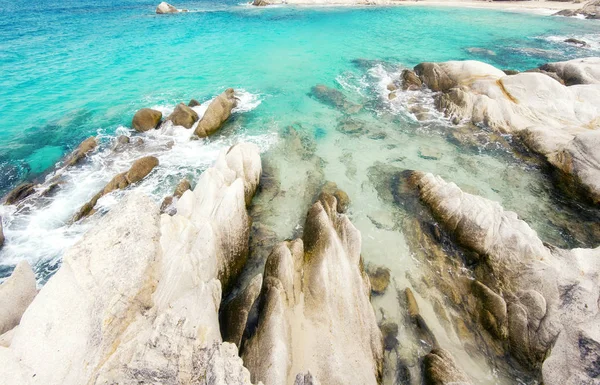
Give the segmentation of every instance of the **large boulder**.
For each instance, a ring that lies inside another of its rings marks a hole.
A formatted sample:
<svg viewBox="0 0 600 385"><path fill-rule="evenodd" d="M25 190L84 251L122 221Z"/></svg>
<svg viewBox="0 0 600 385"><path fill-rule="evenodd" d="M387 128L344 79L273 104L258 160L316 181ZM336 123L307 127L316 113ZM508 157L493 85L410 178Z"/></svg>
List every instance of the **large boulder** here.
<svg viewBox="0 0 600 385"><path fill-rule="evenodd" d="M92 151L97 147L98 143L95 137L90 137L81 142L80 144L67 158L64 162L64 164L66 167L74 165L80 162L86 155Z"/></svg>
<svg viewBox="0 0 600 385"><path fill-rule="evenodd" d="M362 269L360 233L345 215L337 212L337 199L325 192L309 210L304 228L303 238L278 244L268 258L265 266L262 296L262 306L256 331L244 345L243 360L251 373L254 381L262 381L266 385L293 383L299 373L304 373L308 370L322 383L331 385L355 383L366 384L378 384L381 377L383 353L382 337L370 301L370 287L368 278ZM306 381L306 376L299 379Z"/></svg>
<svg viewBox="0 0 600 385"><path fill-rule="evenodd" d="M214 99L209 105L205 113L199 123L194 133L199 137L206 137L215 133L231 115L232 109L236 107L237 103L233 88L229 88Z"/></svg>
<svg viewBox="0 0 600 385"><path fill-rule="evenodd" d="M542 155L567 177L568 187L579 187L593 202L600 202L600 181L596 177L600 172L594 151L596 144L594 130L600 128L600 104L595 102L600 99L600 58L589 58L557 63L552 63L541 67L544 72L555 75L567 84L578 83L567 87L546 74L531 72L508 75L490 65L473 61L419 64L415 69L425 84L435 91L441 91L436 100L437 107L455 122L469 121L476 126L485 125L498 132L516 134L532 150Z"/></svg>
<svg viewBox="0 0 600 385"><path fill-rule="evenodd" d="M157 6L156 10L156 14L161 14L178 13L179 11L172 5L166 2L162 2Z"/></svg>
<svg viewBox="0 0 600 385"><path fill-rule="evenodd" d="M34 193L35 193L35 184L28 182L26 182L19 185L9 192L4 199L4 203L8 205L16 204Z"/></svg>
<svg viewBox="0 0 600 385"><path fill-rule="evenodd" d="M559 78L563 80L564 84L568 86L580 84L600 84L600 57L589 57L587 58L575 59L567 61L551 63L548 63L540 67L541 70L556 74ZM568 39L578 44L586 43L575 39Z"/></svg>
<svg viewBox="0 0 600 385"><path fill-rule="evenodd" d="M541 371L543 383L549 385L571 385L595 382L599 368L597 358L600 354L600 311L596 303L600 293L600 288L595 283L600 276L600 248L564 250L543 243L534 231L514 213L503 209L498 203L464 192L457 186L433 175L413 172L408 179L418 192L420 199L431 211L436 219L465 252L485 256L471 266L477 281L471 285L471 300L478 302L479 321L495 340L506 341L510 353L524 366Z"/></svg>
<svg viewBox="0 0 600 385"><path fill-rule="evenodd" d="M137 111L132 120L132 128L139 132L144 132L156 128L160 125L162 117L162 113L159 111L147 108L144 108Z"/></svg>
<svg viewBox="0 0 600 385"><path fill-rule="evenodd" d="M128 171L118 174L109 181L104 188L94 195L90 200L90 201L83 205L73 218L73 221L77 221L92 214L95 206L99 199L105 195L113 191L127 188L131 184L139 182L149 174L159 163L158 159L153 156L147 156L139 159L134 162Z"/></svg>
<svg viewBox="0 0 600 385"><path fill-rule="evenodd" d="M36 282L35 276L28 262L21 260L17 265L10 277L0 285L0 335L4 334L18 325L23 314L35 297L37 293Z"/></svg>
<svg viewBox="0 0 600 385"><path fill-rule="evenodd" d="M174 110L167 119L173 123L173 125L182 126L188 129L192 127L199 118L196 112L191 108L182 103L179 103Z"/></svg>
<svg viewBox="0 0 600 385"><path fill-rule="evenodd" d="M46 284L24 315L9 348L0 347L0 365L3 369L3 383L10 385L45 384L131 384L148 383L181 384L250 385L250 373L244 368L235 345L221 342L218 317L222 288L234 279L246 252L250 222L245 207L256 190L261 171L259 151L255 145L239 144L222 151L215 165L204 172L194 191L187 190L178 202L178 212L175 216L159 215L159 207L148 198L135 193L128 196L105 216L64 256L61 268Z"/></svg>

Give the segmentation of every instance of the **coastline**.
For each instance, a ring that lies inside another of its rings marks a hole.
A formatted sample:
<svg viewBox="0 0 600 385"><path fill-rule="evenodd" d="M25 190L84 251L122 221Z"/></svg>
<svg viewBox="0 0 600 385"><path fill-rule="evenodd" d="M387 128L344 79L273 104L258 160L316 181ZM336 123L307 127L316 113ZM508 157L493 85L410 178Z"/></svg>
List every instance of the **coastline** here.
<svg viewBox="0 0 600 385"><path fill-rule="evenodd" d="M561 10L575 10L580 8L585 2L579 3L543 0L505 1L452 0L401 0L397 1L391 0L375 0L363 1L341 0L290 0L283 4L271 4L267 7L295 6L302 7L335 7L388 6L416 6L439 7L490 9L504 11L530 13L550 15Z"/></svg>

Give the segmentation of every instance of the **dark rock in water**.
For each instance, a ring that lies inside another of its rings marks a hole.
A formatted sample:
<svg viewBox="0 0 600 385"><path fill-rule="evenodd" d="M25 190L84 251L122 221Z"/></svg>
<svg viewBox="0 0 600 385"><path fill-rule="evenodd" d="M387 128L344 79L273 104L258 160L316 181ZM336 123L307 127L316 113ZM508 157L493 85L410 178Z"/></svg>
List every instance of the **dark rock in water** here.
<svg viewBox="0 0 600 385"><path fill-rule="evenodd" d="M435 348L439 346L438 342L435 336L420 313L420 311L412 290L410 288L406 288L404 292L405 296L407 310L409 317L413 324L415 328L415 332L417 335L419 340L425 343L430 347Z"/></svg>
<svg viewBox="0 0 600 385"><path fill-rule="evenodd" d="M454 87L455 83L437 63L425 62L414 67L414 71L419 77L422 82L433 91L447 91Z"/></svg>
<svg viewBox="0 0 600 385"><path fill-rule="evenodd" d="M398 324L393 322L384 322L380 327L383 336L384 346L385 351L391 351L395 350L398 346L399 342L397 338L398 332L399 331Z"/></svg>
<svg viewBox="0 0 600 385"><path fill-rule="evenodd" d="M72 152L70 156L66 159L64 163L65 167L71 166L76 164L82 160L86 155L97 147L98 143L95 137L89 137L80 144L76 150Z"/></svg>
<svg viewBox="0 0 600 385"><path fill-rule="evenodd" d="M162 117L162 113L159 111L147 108L143 108L136 112L133 118L132 123L132 128L139 132L144 132L156 128L160 125Z"/></svg>
<svg viewBox="0 0 600 385"><path fill-rule="evenodd" d="M507 69L502 71L507 75L515 75L521 73L519 72L520 71Z"/></svg>
<svg viewBox="0 0 600 385"><path fill-rule="evenodd" d="M187 179L183 179L177 185L173 195L178 198L179 198L187 191L191 189L191 185L189 181Z"/></svg>
<svg viewBox="0 0 600 385"><path fill-rule="evenodd" d="M125 172L118 174L100 191L75 214L72 220L75 222L94 213L94 208L98 200L103 196L113 191L126 188L131 184L138 182L148 175L159 163L158 158L151 156L146 156L135 161L127 172Z"/></svg>
<svg viewBox="0 0 600 385"><path fill-rule="evenodd" d="M298 373L295 379L294 384L295 385L320 385L319 381L308 371L306 374L302 373ZM257 1L263 1L261 0L254 0Z"/></svg>
<svg viewBox="0 0 600 385"><path fill-rule="evenodd" d="M117 152L121 152L125 150L126 147L131 141L130 137L126 135L119 135L114 142L113 149L113 150Z"/></svg>
<svg viewBox="0 0 600 385"><path fill-rule="evenodd" d="M418 151L419 158L420 157L424 159L435 160L436 160L440 159L442 155L440 151L439 150L432 147L421 147Z"/></svg>
<svg viewBox="0 0 600 385"><path fill-rule="evenodd" d="M350 135L358 135L369 132L366 128L366 123L360 120L345 116L339 122L336 128L339 132Z"/></svg>
<svg viewBox="0 0 600 385"><path fill-rule="evenodd" d="M3 234L3 228L2 219L0 216L0 247L1 249L4 244L5 240L4 232Z"/></svg>
<svg viewBox="0 0 600 385"><path fill-rule="evenodd" d="M585 41L573 38L569 38L565 40L564 41L564 42L582 47L587 47L588 45Z"/></svg>
<svg viewBox="0 0 600 385"><path fill-rule="evenodd" d="M350 203L350 199L346 192L338 188L336 183L328 181L325 184L322 189L322 193L324 193L332 195L336 198L337 202L337 213L345 213Z"/></svg>
<svg viewBox="0 0 600 385"><path fill-rule="evenodd" d="M171 216L175 215L177 211L173 204L174 202L174 197L172 196L168 196L163 199L163 200L160 207L160 212L161 214L165 213Z"/></svg>
<svg viewBox="0 0 600 385"><path fill-rule="evenodd" d="M508 335L508 328L507 307L506 303L502 297L494 292L488 287L480 282L475 280L472 285L473 292L480 301L480 321L484 327L498 339L506 339Z"/></svg>
<svg viewBox="0 0 600 385"><path fill-rule="evenodd" d="M228 88L211 102L202 118L198 124L195 133L198 137L203 138L211 135L218 131L225 122L226 120L230 118L232 111L237 105L237 100L235 96L235 92L233 88Z"/></svg>
<svg viewBox="0 0 600 385"><path fill-rule="evenodd" d="M161 205L160 210L161 213L165 213L171 216L175 215L177 212L175 205L176 200L180 198L186 191L191 189L190 182L186 179L182 179L176 187L173 195L165 197Z"/></svg>
<svg viewBox="0 0 600 385"><path fill-rule="evenodd" d="M26 198L35 192L35 184L26 182L28 183L23 183L18 186L11 191L7 195L5 199L5 204L11 205L19 202Z"/></svg>
<svg viewBox="0 0 600 385"><path fill-rule="evenodd" d="M386 290L389 285L390 279L390 270L387 268L379 266L375 267L371 267L370 265L367 265L366 269L371 285L371 289L374 294L383 294Z"/></svg>
<svg viewBox="0 0 600 385"><path fill-rule="evenodd" d="M130 143L130 138L126 135L120 135L117 139L117 143L120 144L126 144Z"/></svg>
<svg viewBox="0 0 600 385"><path fill-rule="evenodd" d="M126 178L129 184L135 183L141 180L149 174L159 163L158 158L151 156L146 156L135 161L129 170L126 174Z"/></svg>
<svg viewBox="0 0 600 385"><path fill-rule="evenodd" d="M459 368L451 354L445 350L440 348L436 348L426 355L423 361L424 383L427 385L462 385L471 384L471 382L467 375Z"/></svg>
<svg viewBox="0 0 600 385"><path fill-rule="evenodd" d="M406 69L402 71L402 90L417 90L421 88L423 84L421 80L414 71Z"/></svg>
<svg viewBox="0 0 600 385"><path fill-rule="evenodd" d="M362 106L349 101L345 95L341 91L320 84L312 87L310 95L316 99L323 103L334 107L343 111L343 112L352 114L356 113L362 109Z"/></svg>
<svg viewBox="0 0 600 385"><path fill-rule="evenodd" d="M191 108L193 107L200 106L201 104L200 102L195 99L191 99L187 106Z"/></svg>
<svg viewBox="0 0 600 385"><path fill-rule="evenodd" d="M560 11L554 14L554 15L571 17L581 15L588 19L600 19L600 0L594 0L587 3L581 8L574 10L568 10L570 9Z"/></svg>
<svg viewBox="0 0 600 385"><path fill-rule="evenodd" d="M182 126L188 129L192 127L199 118L196 112L191 108L182 103L179 103L174 110L167 119L171 121L174 125L178 126Z"/></svg>
<svg viewBox="0 0 600 385"><path fill-rule="evenodd" d="M412 378L408 363L403 359L399 355L397 358L396 365L395 384L412 384Z"/></svg>
<svg viewBox="0 0 600 385"><path fill-rule="evenodd" d="M240 348L243 334L246 327L249 314L261 291L262 283L262 275L260 274L253 278L246 288L245 288L236 296L227 303L223 305L220 314L221 333L224 341L233 343Z"/></svg>

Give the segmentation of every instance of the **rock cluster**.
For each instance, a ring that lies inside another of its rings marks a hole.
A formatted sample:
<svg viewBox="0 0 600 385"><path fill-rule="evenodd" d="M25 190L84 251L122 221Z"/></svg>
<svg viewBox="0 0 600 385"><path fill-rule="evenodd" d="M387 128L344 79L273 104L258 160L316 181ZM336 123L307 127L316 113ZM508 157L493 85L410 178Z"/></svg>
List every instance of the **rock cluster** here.
<svg viewBox="0 0 600 385"><path fill-rule="evenodd" d="M345 384L356 380L362 383L377 384L380 377L383 351L381 336L370 301L370 281L362 269L360 234L338 207L338 199L345 200L343 192L331 183L319 197L308 213L303 238L281 244L273 249L265 267L264 278L259 274L232 299L222 304L222 293L227 292L239 276L248 256L251 221L247 211L261 179L262 167L258 146L242 143L222 150L215 164L203 173L192 192L188 183L181 183L175 193L178 197L175 215L160 215L158 206L145 196L133 192L113 208L66 253L60 269L37 294L33 272L25 263L19 265L10 279L0 286L0 304L12 312L0 314L0 365L3 369L3 383L10 385L43 384L136 384L140 383L250 385L252 377L256 383ZM121 186L121 179L130 182L139 180L151 170L157 160L144 158L140 165L120 175L109 186ZM250 315L260 301L257 328L247 335ZM307 339L289 338L292 331ZM242 349L243 361L238 353L238 346Z"/></svg>
<svg viewBox="0 0 600 385"><path fill-rule="evenodd" d="M561 173L568 185L579 189L594 202L600 202L600 146L600 105L594 101L600 100L600 58L587 58L547 64L538 69L544 73L529 72L507 75L489 64L473 61L455 61L440 63L422 63L415 67L415 71L426 86L441 93L436 98L437 107L455 122L468 121L476 125L483 124L498 132L516 134L529 149L542 155ZM564 85L554 79L560 79Z"/></svg>
<svg viewBox="0 0 600 385"><path fill-rule="evenodd" d="M94 208L99 199L105 195L113 191L125 188L132 184L140 181L148 175L159 163L158 158L151 156L146 156L135 161L128 171L116 175L112 180L108 182L106 186L91 198L89 202L82 206L80 210L73 216L73 221L77 221L94 213Z"/></svg>
<svg viewBox="0 0 600 385"><path fill-rule="evenodd" d="M417 191L422 202L430 209L434 216L464 250L480 256L472 266L475 280L461 287L477 305L475 312L479 313L479 322L490 334L492 338L503 344L522 365L532 368L540 368L544 384L570 384L593 383L599 369L597 358L600 345L600 313L596 303L600 290L595 283L600 276L600 248L564 250L543 243L534 231L513 212L506 211L497 203L462 191L456 186L430 174L413 172L408 179Z"/></svg>
<svg viewBox="0 0 600 385"><path fill-rule="evenodd" d="M600 0L592 0L587 2L583 7L575 10L569 9L563 10L556 13L555 15L562 16L567 16L571 17L580 15L585 17L587 19L600 19Z"/></svg>

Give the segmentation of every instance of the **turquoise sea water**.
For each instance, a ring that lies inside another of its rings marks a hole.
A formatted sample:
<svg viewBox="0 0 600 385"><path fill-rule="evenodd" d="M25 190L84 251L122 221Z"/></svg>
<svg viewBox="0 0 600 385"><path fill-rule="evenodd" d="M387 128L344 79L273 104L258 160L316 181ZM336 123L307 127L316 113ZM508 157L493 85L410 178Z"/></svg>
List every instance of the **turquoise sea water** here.
<svg viewBox="0 0 600 385"><path fill-rule="evenodd" d="M343 8L285 8L257 9L231 2L186 2L176 5L194 12L172 16L154 15L155 2L145 1L46 1L34 2L19 0L1 3L0 38L0 109L2 125L0 129L0 191L5 191L19 181L41 173L81 140L99 130L112 133L119 125L128 123L135 109L149 104L170 103L185 99L210 96L228 86L236 86L261 95L264 100L248 129L263 130L266 122L274 120L283 124L314 112L314 102L306 94L317 82L335 86L335 78L347 71L357 71L351 60L359 58L380 59L409 66L425 61L440 61L454 59L479 59L504 68L523 70L547 62L594 54L594 49L578 49L552 40L551 36L582 36L597 33L598 22L482 10L415 7ZM592 47L600 50L598 39Z"/></svg>
<svg viewBox="0 0 600 385"><path fill-rule="evenodd" d="M0 192L4 193L25 179L41 183L62 157L89 135L98 135L102 145L82 165L58 172L64 182L53 196L35 198L21 206L0 206L6 241L0 252L0 280L7 277L20 259L30 260L42 285L58 267L64 251L93 226L99 216L133 190L143 191L160 202L184 175L193 181L214 161L221 149L244 139L258 144L269 167L276 168L281 192L274 196L258 194L253 219L281 240L297 235L316 186L329 179L348 193L352 202L348 214L362 235L364 261L390 268L394 289L412 288L419 300L423 315L444 348L449 349L478 384L535 383L536 376L491 355L484 347L467 346L439 320L430 300L444 301L444 293L419 289L418 276L427 274L427 263L418 259L402 221L411 215L386 197L385 174L388 170L419 170L436 173L467 191L498 201L524 218L545 241L561 247L597 247L600 212L556 189L545 165L521 157L498 142L512 142L508 135L494 142L486 128L468 135L476 145L462 143L454 136L461 131L433 109L433 95L426 91L399 92L390 102L386 86L399 77L402 70L424 61L476 59L504 69L525 70L552 61L600 55L600 22L493 10L422 7L281 7L255 8L235 2L188 1L174 4L191 12L177 15L154 15L155 1L26 1L0 2L0 175ZM207 140L189 141L190 130L170 127L135 135L129 127L134 111L148 106L168 114L177 103L195 98L204 104L196 109L201 115L210 100L227 87L234 87L241 103L220 133ZM157 155L161 164L147 179L132 188L107 195L98 204L99 214L72 225L71 216L116 174L128 169L133 160L145 155ZM400 324L398 357L414 372L424 349L405 323L395 292L391 287L385 295L372 299L378 315ZM358 112L345 111L311 91L319 83L342 92L346 105L363 106ZM131 145L124 151L113 151L111 141L118 134L141 137L144 145ZM395 358L386 354L384 385L395 383ZM588 41L589 48L575 48L562 42L570 36ZM248 276L261 270L261 259L252 254Z"/></svg>

